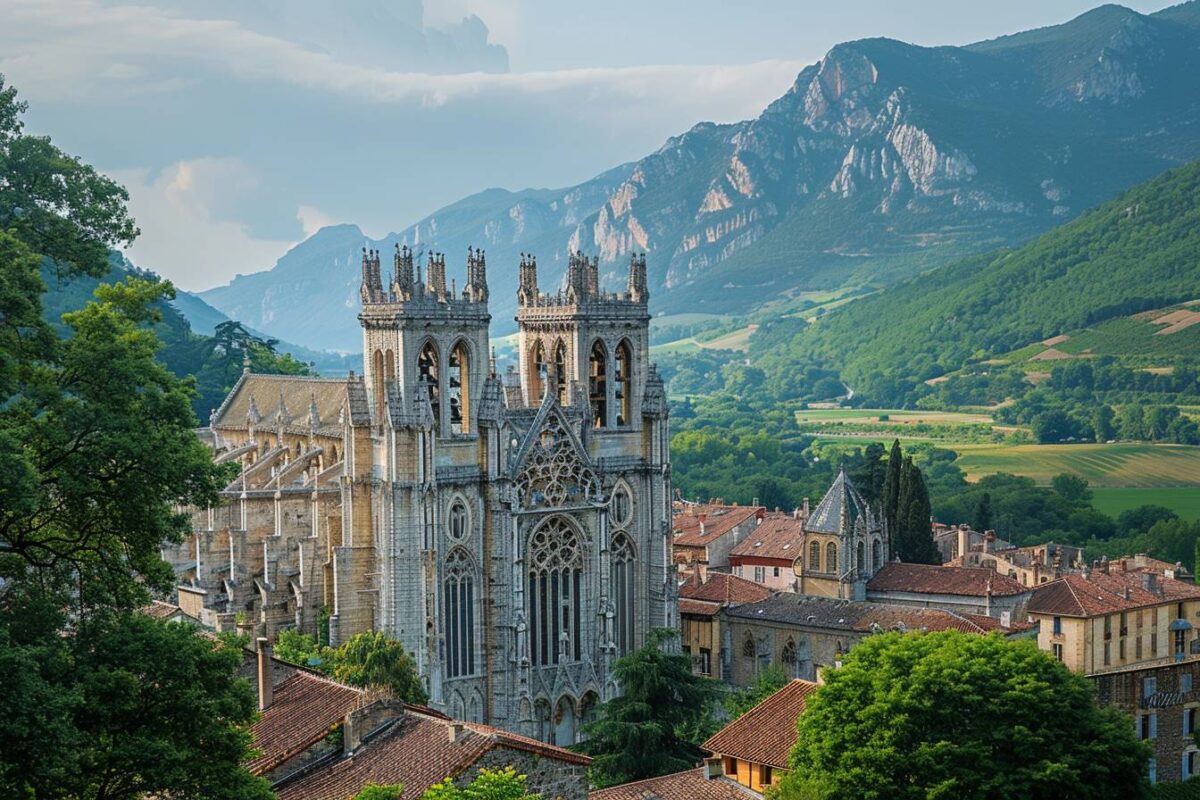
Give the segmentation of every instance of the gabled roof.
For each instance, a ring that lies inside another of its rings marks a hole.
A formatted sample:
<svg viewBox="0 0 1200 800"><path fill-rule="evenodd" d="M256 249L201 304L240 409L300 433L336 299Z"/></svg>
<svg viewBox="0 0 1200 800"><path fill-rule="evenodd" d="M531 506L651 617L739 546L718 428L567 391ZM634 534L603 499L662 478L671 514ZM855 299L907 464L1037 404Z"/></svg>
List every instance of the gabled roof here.
<svg viewBox="0 0 1200 800"><path fill-rule="evenodd" d="M783 769L788 768L788 757L797 739L797 721L805 709L808 696L817 689L817 683L795 679L731 722L701 745L716 754Z"/></svg>
<svg viewBox="0 0 1200 800"><path fill-rule="evenodd" d="M847 531L852 530L858 519L869 517L867 503L855 487L843 468L839 472L835 480L820 502L811 513L804 527L806 531L817 533L837 534L843 532L843 522Z"/></svg>
<svg viewBox="0 0 1200 800"><path fill-rule="evenodd" d="M1048 583L1036 587L1027 607L1029 613L1059 616L1088 617L1113 613L1175 602L1200 599L1200 586L1151 574L1143 571L1105 573L1094 569L1086 577L1082 574L1068 574Z"/></svg>
<svg viewBox="0 0 1200 800"><path fill-rule="evenodd" d="M802 520L786 514L768 514L756 528L731 550L730 555L775 559L791 563L801 552L804 539Z"/></svg>
<svg viewBox="0 0 1200 800"><path fill-rule="evenodd" d="M272 770L304 751L324 738L336 724L363 702L365 695L363 690L345 685L302 669L298 670L274 687L272 702L251 729L254 739L253 746L263 754L245 765L253 774L263 774Z"/></svg>
<svg viewBox="0 0 1200 800"><path fill-rule="evenodd" d="M704 580L694 573L689 575L679 586L679 597L683 599L698 600L726 604L754 602L765 599L771 595L771 590L757 583L726 573L708 571Z"/></svg>
<svg viewBox="0 0 1200 800"><path fill-rule="evenodd" d="M985 633L989 630L962 615L943 609L917 607L834 599L782 592L761 601L729 607L725 612L730 619L766 621L806 628L831 630L865 634L880 630L931 631L954 630L970 633Z"/></svg>
<svg viewBox="0 0 1200 800"><path fill-rule="evenodd" d="M308 430L309 409L315 403L320 424L318 431L338 431L338 417L346 396L347 380L300 376L247 373L243 374L211 419L211 427L215 429L245 430L252 408L260 420L259 424L268 428L275 428L282 414L287 428Z"/></svg>
<svg viewBox="0 0 1200 800"><path fill-rule="evenodd" d="M707 504L694 507L688 511L674 514L672 518L672 526L675 546L704 547L760 514L765 513L765 509L758 506L730 506Z"/></svg>
<svg viewBox="0 0 1200 800"><path fill-rule="evenodd" d="M748 800L762 796L726 778L707 778L706 770L702 767L685 771L615 786L588 793L588 800Z"/></svg>
<svg viewBox="0 0 1200 800"><path fill-rule="evenodd" d="M1011 596L1023 594L1032 591L1017 581L988 568L931 565L891 562L883 566L868 583L867 592L898 592L907 593L956 595L972 597L985 597L990 589L992 596Z"/></svg>

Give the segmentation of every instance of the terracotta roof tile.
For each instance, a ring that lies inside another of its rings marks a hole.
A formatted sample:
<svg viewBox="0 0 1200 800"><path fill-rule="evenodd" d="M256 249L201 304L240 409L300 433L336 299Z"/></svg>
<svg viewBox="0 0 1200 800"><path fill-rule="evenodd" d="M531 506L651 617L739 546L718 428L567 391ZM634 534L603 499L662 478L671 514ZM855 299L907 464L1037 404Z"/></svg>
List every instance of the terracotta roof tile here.
<svg viewBox="0 0 1200 800"><path fill-rule="evenodd" d="M364 695L363 690L347 686L303 670L298 670L274 687L272 702L251 729L254 739L253 746L263 754L246 764L247 769L256 775L268 772L307 749L327 735L331 727L339 722L362 702Z"/></svg>
<svg viewBox="0 0 1200 800"><path fill-rule="evenodd" d="M620 785L588 793L588 800L745 800L762 797L726 778L707 778L704 767Z"/></svg>
<svg viewBox="0 0 1200 800"><path fill-rule="evenodd" d="M803 521L790 515L772 514L766 517L752 532L731 550L730 556L749 556L778 559L792 562L801 552L804 539L803 530Z"/></svg>
<svg viewBox="0 0 1200 800"><path fill-rule="evenodd" d="M681 598L678 605L679 613L696 616L715 616L721 607L720 603L685 598Z"/></svg>
<svg viewBox="0 0 1200 800"><path fill-rule="evenodd" d="M818 687L816 683L796 679L791 682L727 725L703 744L704 748L718 754L783 769L788 768L788 757L797 739L797 721L805 709L808 696Z"/></svg>
<svg viewBox="0 0 1200 800"><path fill-rule="evenodd" d="M963 615L942 609L915 607L825 598L788 593L778 593L762 601L732 607L725 612L730 618L770 621L804 627L862 633L893 629L933 631L950 630L972 633L987 633L984 627Z"/></svg>
<svg viewBox="0 0 1200 800"><path fill-rule="evenodd" d="M980 597L986 596L990 584L992 596L1012 596L1026 593L1031 590L1010 577L998 574L995 570L981 567L939 566L892 562L884 565L869 582L867 586L868 591L885 591L924 594L941 594Z"/></svg>
<svg viewBox="0 0 1200 800"><path fill-rule="evenodd" d="M674 514L672 521L675 545L691 547L702 547L728 533L741 524L761 513L765 513L765 508L753 506L729 506L706 505L695 507L693 511Z"/></svg>
<svg viewBox="0 0 1200 800"><path fill-rule="evenodd" d="M1086 578L1083 574L1069 574L1035 588L1027 608L1029 613L1063 616L1088 617L1186 600L1200 599L1200 586L1154 575L1144 571L1104 573L1094 569ZM1152 588L1148 588L1148 582L1153 580Z"/></svg>
<svg viewBox="0 0 1200 800"><path fill-rule="evenodd" d="M746 579L726 573L708 571L704 580L700 580L696 574L692 574L679 586L679 597L694 600L701 600L725 604L755 602L771 596L771 590L762 585Z"/></svg>
<svg viewBox="0 0 1200 800"><path fill-rule="evenodd" d="M156 619L168 619L178 614L183 614L182 610L178 605L156 600L149 605L142 608L142 612Z"/></svg>

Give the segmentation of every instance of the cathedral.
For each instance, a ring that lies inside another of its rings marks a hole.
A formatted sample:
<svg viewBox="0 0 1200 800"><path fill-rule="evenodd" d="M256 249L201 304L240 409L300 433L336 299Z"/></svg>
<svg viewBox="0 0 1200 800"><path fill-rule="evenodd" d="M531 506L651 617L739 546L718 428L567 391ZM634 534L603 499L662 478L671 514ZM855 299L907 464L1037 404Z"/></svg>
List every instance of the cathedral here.
<svg viewBox="0 0 1200 800"><path fill-rule="evenodd" d="M518 368L501 376L490 353L486 254L470 249L462 289L447 280L444 255L431 254L422 266L407 247L396 247L391 275L385 279L378 251L364 251L362 264L363 371L342 379L251 374L246 371L203 431L218 462L234 465L219 507L192 510L193 534L164 554L177 570L179 606L215 627L274 638L283 628L322 634L334 645L373 629L399 640L415 660L433 705L454 717L487 723L554 743L572 744L598 704L620 691L611 674L613 661L641 644L652 627L677 627L676 581L672 565L668 412L663 383L650 362L645 255L632 256L625 292L601 291L597 259L572 253L563 285L552 293L539 290L536 259L523 256L518 270Z"/></svg>

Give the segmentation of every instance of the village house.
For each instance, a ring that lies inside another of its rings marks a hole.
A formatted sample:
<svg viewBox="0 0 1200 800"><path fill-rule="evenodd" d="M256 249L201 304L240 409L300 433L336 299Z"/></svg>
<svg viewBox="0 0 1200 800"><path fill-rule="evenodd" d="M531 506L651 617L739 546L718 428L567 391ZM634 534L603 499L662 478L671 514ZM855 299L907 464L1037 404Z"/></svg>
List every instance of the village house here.
<svg viewBox="0 0 1200 800"><path fill-rule="evenodd" d="M1013 637L1032 635L1034 627L1019 621L1005 627L997 618L945 610L832 599L787 593L777 593L762 601L728 607L722 613L722 652L730 661L722 666L722 674L735 686L749 686L757 674L772 665L779 665L790 677L817 680L821 669L840 665L843 655L854 645L871 634L890 630L905 631L930 631L955 630L983 635L994 631Z"/></svg>
<svg viewBox="0 0 1200 800"><path fill-rule="evenodd" d="M1038 645L1077 672L1092 673L1109 668L1138 665L1168 657L1180 659L1200 653L1200 641L1194 628L1200 611L1200 587L1147 570L1135 570L1126 559L1110 563L1106 559L1093 568L1077 574L1068 574L1036 588L1027 606L1028 617L1039 624Z"/></svg>
<svg viewBox="0 0 1200 800"><path fill-rule="evenodd" d="M797 558L801 556L804 542L804 532L803 527L807 517L807 502L804 509L788 514L776 512L767 514L759 525L729 552L729 563L733 574L753 581L775 591L796 591L799 581L793 566Z"/></svg>
<svg viewBox="0 0 1200 800"><path fill-rule="evenodd" d="M691 657L693 673L720 679L724 677L720 666L728 660L719 653L722 639L719 612L724 608L741 603L756 602L770 596L770 589L727 573L701 571L697 565L693 572L679 587L679 600L681 643L683 652Z"/></svg>
<svg viewBox="0 0 1200 800"><path fill-rule="evenodd" d="M867 599L874 602L945 609L956 612L996 617L1006 625L1021 618L1024 607L1033 592L1013 579L984 568L953 567L893 562L886 565L867 583Z"/></svg>
<svg viewBox="0 0 1200 800"><path fill-rule="evenodd" d="M729 554L734 547L755 529L765 516L766 509L759 506L731 506L718 502L703 504L676 501L673 508L672 524L674 561L682 574L691 571L694 564L704 571L713 568L723 568L729 566Z"/></svg>
<svg viewBox="0 0 1200 800"><path fill-rule="evenodd" d="M995 532L990 530L981 533L972 529L967 525L947 526L934 523L934 539L945 566L984 567L1017 581L1024 586L1031 587L1047 582L1068 572L1079 571L1085 564L1082 548L1050 542L1033 546L1019 547L996 537Z"/></svg>

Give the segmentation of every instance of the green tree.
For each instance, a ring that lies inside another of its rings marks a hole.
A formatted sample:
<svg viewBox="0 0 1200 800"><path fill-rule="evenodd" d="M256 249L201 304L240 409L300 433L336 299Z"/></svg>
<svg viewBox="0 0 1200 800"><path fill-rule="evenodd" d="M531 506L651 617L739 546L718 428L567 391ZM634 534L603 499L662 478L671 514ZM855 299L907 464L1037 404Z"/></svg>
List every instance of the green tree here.
<svg viewBox="0 0 1200 800"><path fill-rule="evenodd" d="M509 766L498 770L483 768L472 781L463 786L457 786L450 777L431 787L422 795L421 800L540 800L540 795L526 793L526 775L518 774L513 767Z"/></svg>
<svg viewBox="0 0 1200 800"><path fill-rule="evenodd" d="M789 679L782 667L772 664L758 673L750 686L744 689L732 691L723 699L722 704L731 721L735 719L754 707L786 685Z"/></svg>
<svg viewBox="0 0 1200 800"><path fill-rule="evenodd" d="M882 444L873 441L864 448L861 457L854 460L854 464L849 471L852 481L872 507L881 507L888 468L884 456L886 452Z"/></svg>
<svg viewBox="0 0 1200 800"><path fill-rule="evenodd" d="M891 550L895 552L899 530L899 504L903 466L903 458L900 444L898 438L893 440L888 458L882 497L882 506L883 518L888 528L889 535L891 539Z"/></svg>
<svg viewBox="0 0 1200 800"><path fill-rule="evenodd" d="M1136 739L1127 715L1097 705L1091 683L1038 649L1033 642L944 632L929 634L884 634L870 637L851 651L841 668L826 673L826 683L811 696L798 724L798 739L790 760L792 772L783 779L782 798L793 797L788 786L828 799L891 798L898 800L980 797L1017 800L1127 799L1147 797L1146 762L1152 751Z"/></svg>
<svg viewBox="0 0 1200 800"><path fill-rule="evenodd" d="M1107 442L1116 438L1117 432L1114 412L1111 406L1104 404L1099 404L1092 413L1092 424L1095 436L1096 442Z"/></svg>
<svg viewBox="0 0 1200 800"><path fill-rule="evenodd" d="M974 529L980 532L992 529L992 518L991 497L989 493L984 491L975 507L973 522Z"/></svg>
<svg viewBox="0 0 1200 800"><path fill-rule="evenodd" d="M900 492L897 510L897 526L896 549L893 554L903 562L935 564L940 563L940 554L934 543L931 524L932 510L928 492L920 469L915 465L911 457L906 457L901 468Z"/></svg>
<svg viewBox="0 0 1200 800"><path fill-rule="evenodd" d="M597 719L582 728L589 738L577 747L594 758L590 778L597 787L610 786L687 769L705 755L697 745L680 737L677 732L682 728L696 725L698 717L706 714L714 692L707 680L692 673L688 656L668 651L669 643L679 635L673 629L652 630L643 647L615 661L613 675L622 688L622 694L599 706Z"/></svg>
<svg viewBox="0 0 1200 800"><path fill-rule="evenodd" d="M275 657L300 665L313 667L348 685L387 688L395 698L415 704L423 704L429 700L422 680L411 657L399 642L389 638L381 632L365 632L358 634L339 647L318 645L314 637L292 631L282 631L275 645Z"/></svg>
<svg viewBox="0 0 1200 800"><path fill-rule="evenodd" d="M359 792L354 795L353 800L399 800L403 795L404 786L400 783L390 784L385 784L367 783Z"/></svg>
<svg viewBox="0 0 1200 800"><path fill-rule="evenodd" d="M1053 477L1051 483L1055 492L1072 504L1080 506L1090 506L1093 495L1087 480L1074 474L1064 473Z"/></svg>

